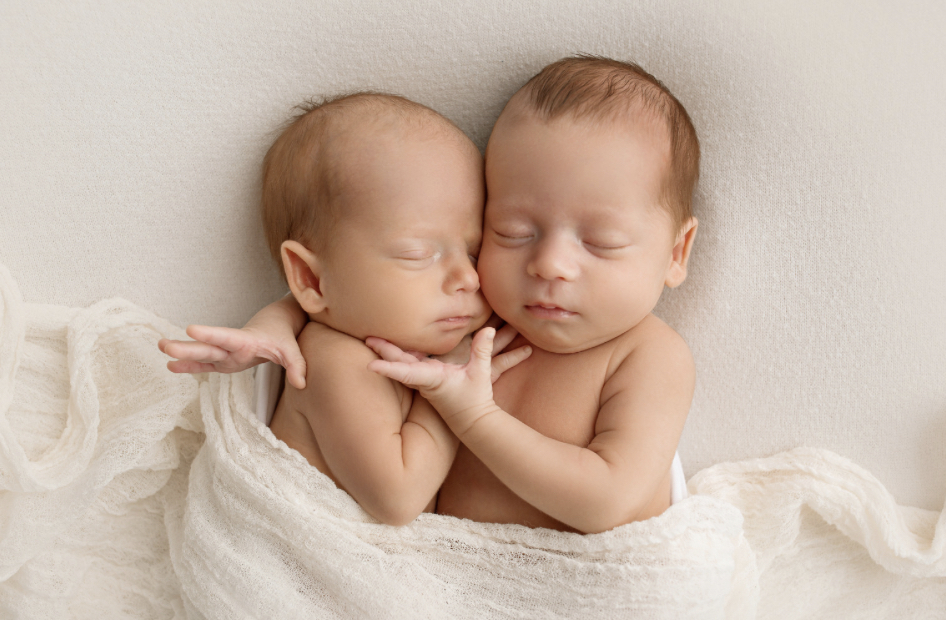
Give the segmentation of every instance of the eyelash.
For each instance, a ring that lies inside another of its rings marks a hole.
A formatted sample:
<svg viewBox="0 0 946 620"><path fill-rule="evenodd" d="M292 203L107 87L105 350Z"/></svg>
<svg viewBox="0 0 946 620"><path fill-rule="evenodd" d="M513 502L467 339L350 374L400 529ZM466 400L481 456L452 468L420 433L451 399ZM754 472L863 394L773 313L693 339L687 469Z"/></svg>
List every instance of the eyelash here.
<svg viewBox="0 0 946 620"><path fill-rule="evenodd" d="M600 251L615 251L627 247L626 245L612 246L601 245L588 242L583 242L584 246ZM502 239L510 241L519 241L529 239L533 236L531 235L515 236L510 235L506 235L496 232L495 234Z"/></svg>
<svg viewBox="0 0 946 620"><path fill-rule="evenodd" d="M432 254L421 257L416 257L400 256L399 259L412 263L421 263L426 261L430 261L439 257L439 253ZM468 258L474 267L478 264L478 256L473 254L468 254Z"/></svg>
<svg viewBox="0 0 946 620"><path fill-rule="evenodd" d="M588 242L584 242L585 245L598 250L607 251L619 250L627 247L626 245L616 246L610 246L600 245Z"/></svg>
<svg viewBox="0 0 946 620"><path fill-rule="evenodd" d="M515 241L530 239L533 235L520 235L522 236L505 235L494 231L496 235L502 239L506 240Z"/></svg>
<svg viewBox="0 0 946 620"><path fill-rule="evenodd" d="M439 254L435 253L433 254L429 254L422 256L401 256L397 257L403 260L413 262L418 262L427 261L436 258Z"/></svg>

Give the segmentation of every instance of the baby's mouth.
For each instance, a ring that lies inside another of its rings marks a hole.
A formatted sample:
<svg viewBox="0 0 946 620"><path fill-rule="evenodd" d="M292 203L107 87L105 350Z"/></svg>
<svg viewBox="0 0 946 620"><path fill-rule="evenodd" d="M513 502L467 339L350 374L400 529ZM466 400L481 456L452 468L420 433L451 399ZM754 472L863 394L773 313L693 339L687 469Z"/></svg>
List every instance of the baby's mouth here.
<svg viewBox="0 0 946 620"><path fill-rule="evenodd" d="M463 326L471 322L473 317L469 315L462 315L464 316L459 316L447 317L439 320L436 322L448 325L457 326Z"/></svg>
<svg viewBox="0 0 946 620"><path fill-rule="evenodd" d="M578 314L578 313L570 311L552 304L539 303L525 306L525 309L532 315L538 318L549 319L565 319Z"/></svg>

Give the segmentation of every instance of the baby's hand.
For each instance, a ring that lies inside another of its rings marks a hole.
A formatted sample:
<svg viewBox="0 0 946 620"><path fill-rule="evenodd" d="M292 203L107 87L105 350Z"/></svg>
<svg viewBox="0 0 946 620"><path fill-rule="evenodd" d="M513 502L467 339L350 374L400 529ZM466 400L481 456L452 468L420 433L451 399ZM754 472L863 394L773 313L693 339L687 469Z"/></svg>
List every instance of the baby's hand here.
<svg viewBox="0 0 946 620"><path fill-rule="evenodd" d="M493 345L493 355L503 351L514 339L517 333L511 326L507 325L501 329L504 323L497 315L492 314L483 327L492 327L498 330ZM454 349L445 354L430 356L434 359L450 364L464 365L469 361L474 332L466 335ZM493 383L502 374L502 370L498 374L494 374ZM422 356L417 358L422 359Z"/></svg>
<svg viewBox="0 0 946 620"><path fill-rule="evenodd" d="M193 338L194 342L163 339L157 344L160 350L171 357L178 358L167 363L168 370L177 373L191 373L214 372L230 373L239 372L267 361L272 361L286 368L288 382L299 390L305 387L306 364L295 338L289 330L280 337L274 337L267 331L248 325L241 329L195 325L190 325L185 332Z"/></svg>
<svg viewBox="0 0 946 620"><path fill-rule="evenodd" d="M516 335L510 326L501 337L497 337L495 328L482 328L474 337L472 343L472 355L466 365L446 364L433 358L422 358L416 354L406 353L395 345L378 338L368 338L365 343L383 358L370 362L368 369L418 390L433 405L456 434L461 435L480 417L494 408L492 384L501 374L527 358L531 353L531 347L524 346L509 352L499 353Z"/></svg>

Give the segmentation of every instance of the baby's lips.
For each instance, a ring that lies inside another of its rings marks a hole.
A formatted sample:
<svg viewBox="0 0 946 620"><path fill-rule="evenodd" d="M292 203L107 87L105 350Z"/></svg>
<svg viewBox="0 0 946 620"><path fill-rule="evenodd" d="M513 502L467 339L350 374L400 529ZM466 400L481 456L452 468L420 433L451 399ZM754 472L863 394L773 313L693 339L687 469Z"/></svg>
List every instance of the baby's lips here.
<svg viewBox="0 0 946 620"><path fill-rule="evenodd" d="M576 312L551 304L544 304L538 303L525 306L525 309L532 315L544 318L565 318L573 316L577 314Z"/></svg>
<svg viewBox="0 0 946 620"><path fill-rule="evenodd" d="M532 301L534 302L527 303L525 307L535 307L547 309L552 310L558 310L568 312L572 312L572 311L554 302L538 301Z"/></svg>
<svg viewBox="0 0 946 620"><path fill-rule="evenodd" d="M455 324L459 324L458 325L467 323L471 321L473 317L470 315L452 315L454 316L449 316L439 319L438 322L443 322Z"/></svg>

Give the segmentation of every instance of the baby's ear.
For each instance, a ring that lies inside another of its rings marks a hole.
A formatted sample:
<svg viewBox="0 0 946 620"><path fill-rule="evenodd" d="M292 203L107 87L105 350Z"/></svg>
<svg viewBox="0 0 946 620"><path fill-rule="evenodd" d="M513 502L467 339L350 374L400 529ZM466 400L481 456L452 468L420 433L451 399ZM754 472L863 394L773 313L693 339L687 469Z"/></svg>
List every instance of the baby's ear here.
<svg viewBox="0 0 946 620"><path fill-rule="evenodd" d="M325 309L326 303L321 290L321 264L316 254L297 241L287 240L281 244L281 257L288 284L293 295L303 309L310 314L318 314Z"/></svg>
<svg viewBox="0 0 946 620"><path fill-rule="evenodd" d="M698 225L698 222L696 218L691 217L680 229L676 237L674 246L672 250L671 262L667 274L665 285L670 288L674 288L678 286L686 279L687 273L687 266L694 238L695 238Z"/></svg>

